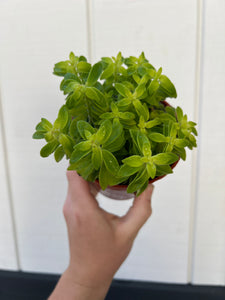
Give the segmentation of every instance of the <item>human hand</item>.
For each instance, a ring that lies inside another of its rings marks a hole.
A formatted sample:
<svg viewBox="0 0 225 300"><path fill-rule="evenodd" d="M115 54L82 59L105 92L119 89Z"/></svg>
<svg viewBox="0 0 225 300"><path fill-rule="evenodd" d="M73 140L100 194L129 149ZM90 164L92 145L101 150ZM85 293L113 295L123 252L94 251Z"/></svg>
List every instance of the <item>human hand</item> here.
<svg viewBox="0 0 225 300"><path fill-rule="evenodd" d="M63 211L67 226L70 252L70 260L68 268L65 273L65 277L75 285L87 290L88 289L94 300L94 290L96 293L96 299L104 299L113 277L116 272L128 255L132 247L134 240L140 229L150 216L152 212L151 203L151 197L153 190L153 185L149 185L147 189L138 197L134 200L133 205L124 217L119 217L100 208L95 198L92 184L87 182L74 171L67 171L68 187L68 191ZM79 297L70 299L87 299Z"/></svg>

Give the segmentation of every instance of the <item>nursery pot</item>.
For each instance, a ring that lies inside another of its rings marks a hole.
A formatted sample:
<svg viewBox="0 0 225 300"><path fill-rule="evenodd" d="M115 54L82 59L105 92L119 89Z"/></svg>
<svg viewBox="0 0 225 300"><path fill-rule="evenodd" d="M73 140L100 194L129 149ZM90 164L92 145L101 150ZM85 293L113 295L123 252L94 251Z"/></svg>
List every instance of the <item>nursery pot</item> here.
<svg viewBox="0 0 225 300"><path fill-rule="evenodd" d="M111 199L120 200L126 200L134 198L134 193L127 193L127 189L128 185L121 185L109 186L104 190L101 189L99 182L99 180L95 180L94 185L95 189L101 194ZM166 175L158 176L153 179L149 180L149 184L161 179L167 175L166 173ZM172 169L176 166L180 159L180 157L178 160L171 165L170 164L171 169ZM171 106L170 104L165 101L162 102L164 106Z"/></svg>

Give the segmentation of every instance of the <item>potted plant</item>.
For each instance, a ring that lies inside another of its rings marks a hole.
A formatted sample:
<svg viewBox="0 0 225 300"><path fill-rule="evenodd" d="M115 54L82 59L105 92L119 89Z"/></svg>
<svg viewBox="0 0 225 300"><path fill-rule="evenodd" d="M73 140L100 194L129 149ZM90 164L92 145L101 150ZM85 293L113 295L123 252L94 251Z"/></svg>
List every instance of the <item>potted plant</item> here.
<svg viewBox="0 0 225 300"><path fill-rule="evenodd" d="M103 191L110 187L115 190L125 187L127 193L142 193L146 188L149 182L154 181L172 172L173 168L180 158L186 160L186 147L192 149L197 146L195 137L197 134L196 123L189 121L180 107L172 107L164 99L177 97L176 89L168 77L162 74L162 68L156 70L145 57L143 51L139 57L132 56L124 58L120 51L116 57L102 57L100 61L92 66L84 56L76 56L71 52L68 60L59 62L55 65L53 74L63 77L59 88L66 96L65 103L59 110L56 120L52 123L43 117L36 127L36 131L33 135L33 139L45 139L47 143L40 151L41 157L46 157L53 153L57 163L65 156L70 162L68 170L76 170L85 180L93 182L100 186Z"/></svg>

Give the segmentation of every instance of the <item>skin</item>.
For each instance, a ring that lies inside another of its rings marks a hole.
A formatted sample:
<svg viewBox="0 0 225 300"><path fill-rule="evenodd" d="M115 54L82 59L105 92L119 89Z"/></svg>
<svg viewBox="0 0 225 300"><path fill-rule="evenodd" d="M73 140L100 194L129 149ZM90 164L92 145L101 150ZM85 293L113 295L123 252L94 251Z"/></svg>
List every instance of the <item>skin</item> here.
<svg viewBox="0 0 225 300"><path fill-rule="evenodd" d="M68 187L68 191L65 203L63 208L63 212L67 226L68 236L69 240L70 256L69 266L62 275L54 290L48 299L51 300L104 300L114 275L128 255L132 247L135 238L141 228L152 214L151 202L151 198L154 186L150 184L144 192L140 196L135 198L132 206L124 217L119 217L113 214L107 212L100 208L95 198L97 191L93 189L93 185L87 182L74 171L67 171Z"/></svg>

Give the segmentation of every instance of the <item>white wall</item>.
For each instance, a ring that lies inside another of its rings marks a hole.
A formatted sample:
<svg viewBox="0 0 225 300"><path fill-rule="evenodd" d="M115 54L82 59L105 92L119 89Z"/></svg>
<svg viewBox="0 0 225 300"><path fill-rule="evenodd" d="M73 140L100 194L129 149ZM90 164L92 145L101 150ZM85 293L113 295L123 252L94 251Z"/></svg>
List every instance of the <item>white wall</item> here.
<svg viewBox="0 0 225 300"><path fill-rule="evenodd" d="M45 159L39 157L40 148L43 143L31 139L35 126L42 116L54 120L58 109L65 99L58 88L60 79L51 74L54 63L67 58L70 51L88 56L94 62L107 55L115 55L121 50L124 56L138 55L143 49L146 55L156 67L162 66L164 71L175 83L178 93L178 100L170 100L171 104L180 105L192 120L197 120L199 124L198 152L189 150L187 161L179 163L173 174L156 183L153 201L153 215L141 231L127 260L115 276L119 278L164 282L214 284L225 285L225 195L223 185L225 181L224 140L225 142L223 112L225 105L222 97L224 92L225 48L224 32L225 22L223 17L224 7L223 0L208 0L204 2L200 0L132 0L96 0L90 1L72 0L57 1L32 0L9 0L0 2L0 73L1 95L6 142L11 193L15 215L11 212L5 171L1 173L1 188L7 196L0 203L0 211L7 210L0 222L0 242L5 258L4 263L0 258L0 269L17 269L15 251L11 254L7 249L16 245L13 241L12 216L16 226L16 239L18 243L19 268L24 271L60 273L67 267L68 251L66 229L62 214L62 207L66 194L66 161L56 164L53 158ZM121 203L110 201L101 197L100 202L104 208L121 213L126 211L130 203ZM4 163L5 157L0 147L0 164ZM10 233L10 244L5 238L6 231Z"/></svg>

